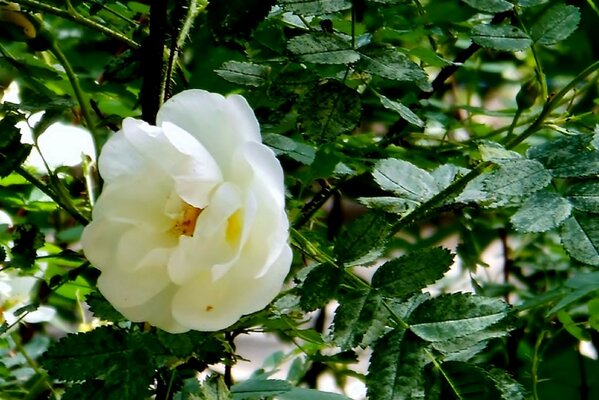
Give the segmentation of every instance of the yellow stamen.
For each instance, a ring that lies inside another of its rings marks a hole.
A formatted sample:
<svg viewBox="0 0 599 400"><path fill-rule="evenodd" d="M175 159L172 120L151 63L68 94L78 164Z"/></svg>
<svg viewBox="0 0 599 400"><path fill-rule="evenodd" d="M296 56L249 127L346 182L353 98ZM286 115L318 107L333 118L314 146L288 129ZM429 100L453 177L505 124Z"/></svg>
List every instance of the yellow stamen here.
<svg viewBox="0 0 599 400"><path fill-rule="evenodd" d="M203 210L203 209L194 207L188 204L185 204L182 211L181 218L177 220L172 230L175 234L179 235L192 236L195 230L197 219Z"/></svg>

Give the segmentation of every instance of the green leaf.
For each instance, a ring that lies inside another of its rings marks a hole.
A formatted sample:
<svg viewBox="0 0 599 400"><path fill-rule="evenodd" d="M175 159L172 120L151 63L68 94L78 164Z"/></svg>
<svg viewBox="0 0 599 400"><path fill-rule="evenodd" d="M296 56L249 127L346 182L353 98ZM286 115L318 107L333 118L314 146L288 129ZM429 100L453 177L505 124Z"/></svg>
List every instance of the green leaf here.
<svg viewBox="0 0 599 400"><path fill-rule="evenodd" d="M300 289L300 307L305 311L311 311L325 306L336 294L339 286L342 280L343 272L330 264L322 264L315 267L309 272Z"/></svg>
<svg viewBox="0 0 599 400"><path fill-rule="evenodd" d="M279 400L352 400L348 397L340 394L320 391L315 389L311 389L299 387L294 387L289 391L285 393L278 395L277 398Z"/></svg>
<svg viewBox="0 0 599 400"><path fill-rule="evenodd" d="M276 134L268 134L263 136L263 142L273 150L278 155L285 155L305 165L311 165L315 158L316 153L314 148L304 143L298 142L288 137Z"/></svg>
<svg viewBox="0 0 599 400"><path fill-rule="evenodd" d="M473 334L499 322L507 316L508 308L505 303L497 299L461 293L446 295L431 299L423 303L411 314L409 322L411 331L426 341L443 341L462 337Z"/></svg>
<svg viewBox="0 0 599 400"><path fill-rule="evenodd" d="M571 257L583 263L595 266L599 266L599 216L585 216L574 215L566 220L562 225L561 230L561 237L563 245Z"/></svg>
<svg viewBox="0 0 599 400"><path fill-rule="evenodd" d="M535 160L521 159L510 159L500 165L498 170L492 173L485 181L485 186L488 191L503 195L520 196L531 194L547 186L551 181L552 176L543 166L541 163Z"/></svg>
<svg viewBox="0 0 599 400"><path fill-rule="evenodd" d="M413 112L410 109L399 102L391 100L383 95L378 95L382 105L386 108L396 112L404 119L411 124L420 127L424 127L425 123Z"/></svg>
<svg viewBox="0 0 599 400"><path fill-rule="evenodd" d="M292 389L292 385L288 382L283 380L258 379L250 379L232 386L230 390L233 400L257 399L261 399L265 397L277 396L289 391Z"/></svg>
<svg viewBox="0 0 599 400"><path fill-rule="evenodd" d="M423 399L425 393L423 369L430 361L426 354L426 344L409 332L397 329L387 333L374 346L366 379L368 399L385 400L410 400Z"/></svg>
<svg viewBox="0 0 599 400"><path fill-rule="evenodd" d="M340 263L347 267L372 262L380 255L390 233L392 228L392 220L388 215L378 212L368 212L342 228L335 241L334 252Z"/></svg>
<svg viewBox="0 0 599 400"><path fill-rule="evenodd" d="M403 216L408 214L414 210L420 203L409 199L394 197L361 197L356 199L363 205L369 208L381 210L387 213L396 214Z"/></svg>
<svg viewBox="0 0 599 400"><path fill-rule="evenodd" d="M264 84L270 71L270 67L246 62L230 61L226 61L220 68L215 70L214 72L221 77L226 80L233 83L257 87Z"/></svg>
<svg viewBox="0 0 599 400"><path fill-rule="evenodd" d="M599 181L584 181L586 182L576 183L568 187L566 197L573 206L577 210L589 213L599 213Z"/></svg>
<svg viewBox="0 0 599 400"><path fill-rule="evenodd" d="M593 140L595 136L588 134L579 134L555 140L536 146L530 148L527 153L529 158L535 159L543 164L551 173L555 177L563 178L572 177L596 177L599 173L599 150L595 145Z"/></svg>
<svg viewBox="0 0 599 400"><path fill-rule="evenodd" d="M491 13L495 13L504 12L512 9L514 5L509 2L504 0L464 0L465 3L474 8L483 11Z"/></svg>
<svg viewBox="0 0 599 400"><path fill-rule="evenodd" d="M348 64L356 62L360 59L360 55L352 49L350 42L338 35L318 32L314 32L294 37L289 40L287 46L288 50L293 54L299 57L300 61L318 64Z"/></svg>
<svg viewBox="0 0 599 400"><path fill-rule="evenodd" d="M568 279L563 285L571 290L546 314L549 316L569 306L599 289L599 272L593 272L589 273L580 273Z"/></svg>
<svg viewBox="0 0 599 400"><path fill-rule="evenodd" d="M227 1L209 1L206 9L207 13L207 22L214 34L214 39L230 42L236 39L248 38L253 30L266 18L276 0L229 0Z"/></svg>
<svg viewBox="0 0 599 400"><path fill-rule="evenodd" d="M223 379L223 377L219 375L212 375L202 383L201 389L200 396L198 400L231 400L232 398L229 390Z"/></svg>
<svg viewBox="0 0 599 400"><path fill-rule="evenodd" d="M198 359L207 364L211 364L218 363L224 355L226 350L224 344L216 337L212 334L205 332L194 331L178 334L172 334L158 329L156 336L162 346L171 354L177 357L184 358L194 356Z"/></svg>
<svg viewBox="0 0 599 400"><path fill-rule="evenodd" d="M441 368L444 372L443 375L448 382L452 392L456 398L464 400L478 400L482 399L489 400L502 400L502 394L496 386L495 381L490 378L488 373L483 369L477 366L468 363L453 361L443 362Z"/></svg>
<svg viewBox="0 0 599 400"><path fill-rule="evenodd" d="M496 386L501 393L501 400L524 400L527 398L525 389L522 385L509 375L506 371L496 368L487 371L488 376L493 380Z"/></svg>
<svg viewBox="0 0 599 400"><path fill-rule="evenodd" d="M91 311L95 317L105 321L117 322L121 322L127 319L119 312L98 292L93 292L86 296L85 302L89 305Z"/></svg>
<svg viewBox="0 0 599 400"><path fill-rule="evenodd" d="M26 160L31 150L31 145L21 143L21 134L19 128L16 127L16 123L21 119L13 115L10 114L3 117L0 121L0 132L3 132L0 136L0 177L6 177Z"/></svg>
<svg viewBox="0 0 599 400"><path fill-rule="evenodd" d="M481 24L474 27L472 31L472 40L479 45L486 48L503 51L520 51L529 48L532 43L532 41L525 32L516 27L509 25L491 25Z"/></svg>
<svg viewBox="0 0 599 400"><path fill-rule="evenodd" d="M332 332L335 343L343 350L351 349L357 346L365 347L377 339L384 330L389 313L383 302L382 296L374 290L366 291L352 291L343 296L339 300L340 304L335 312Z"/></svg>
<svg viewBox="0 0 599 400"><path fill-rule="evenodd" d="M394 49L379 49L367 48L361 50L361 60L359 64L359 68L373 75L379 76L386 79L403 82L414 82L421 90L428 91L433 90L429 81L426 72L406 55Z"/></svg>
<svg viewBox="0 0 599 400"><path fill-rule="evenodd" d="M11 266L18 268L26 269L30 268L34 265L37 254L37 250L45 244L45 238L37 226L26 222L25 224L17 225L13 234L13 246L11 249Z"/></svg>
<svg viewBox="0 0 599 400"><path fill-rule="evenodd" d="M83 399L90 400L115 400L118 398L111 396L110 389L106 387L103 381L99 380L91 380L78 384L74 384L65 391L60 400L79 400Z"/></svg>
<svg viewBox="0 0 599 400"><path fill-rule="evenodd" d="M301 100L298 107L299 116L298 119L308 137L317 142L328 141L332 140L342 134L350 132L356 127L360 119L362 110L361 106L360 97L356 91L337 81L329 81L321 85L313 87Z"/></svg>
<svg viewBox="0 0 599 400"><path fill-rule="evenodd" d="M569 201L554 192L544 191L539 191L531 196L516 213L512 216L510 220L515 229L522 232L544 232L558 227L571 214L572 206Z"/></svg>
<svg viewBox="0 0 599 400"><path fill-rule="evenodd" d="M567 312L562 310L557 313L558 320L561 322L565 330L573 336L580 341L587 341L591 340L587 331L576 322L572 318Z"/></svg>
<svg viewBox="0 0 599 400"><path fill-rule="evenodd" d="M318 15L327 14L351 8L351 2L347 0L279 0L278 4L285 10L300 15Z"/></svg>
<svg viewBox="0 0 599 400"><path fill-rule="evenodd" d="M533 40L543 45L552 45L567 38L576 30L581 18L579 9L575 6L562 4L557 4L548 9L530 28L530 34Z"/></svg>
<svg viewBox="0 0 599 400"><path fill-rule="evenodd" d="M383 190L389 191L401 197L419 202L423 202L429 199L439 191L434 178L426 171L406 161L392 158L381 160L376 164L373 172L373 176L375 180Z"/></svg>
<svg viewBox="0 0 599 400"><path fill-rule="evenodd" d="M453 257L449 250L441 248L429 248L415 251L396 259L387 262L377 269L372 278L372 286L377 289L385 296L401 298L419 291L427 285L433 283L437 280L443 277L444 273L449 270L453 262Z"/></svg>

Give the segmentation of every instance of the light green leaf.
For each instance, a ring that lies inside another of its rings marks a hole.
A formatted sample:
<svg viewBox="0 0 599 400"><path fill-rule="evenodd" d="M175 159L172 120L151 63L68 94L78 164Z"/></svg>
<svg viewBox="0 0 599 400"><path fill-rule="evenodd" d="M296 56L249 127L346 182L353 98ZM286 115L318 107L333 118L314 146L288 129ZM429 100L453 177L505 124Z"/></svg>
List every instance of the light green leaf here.
<svg viewBox="0 0 599 400"><path fill-rule="evenodd" d="M372 174L375 180L383 190L389 191L401 197L420 202L426 201L439 191L434 178L426 171L406 161L397 159L385 159L378 161Z"/></svg>
<svg viewBox="0 0 599 400"><path fill-rule="evenodd" d="M530 29L530 35L534 41L544 45L551 45L565 39L569 36L576 30L581 18L579 9L575 6L563 4L558 4L548 9Z"/></svg>
<svg viewBox="0 0 599 400"><path fill-rule="evenodd" d="M566 197L574 207L575 209L590 213L599 213L599 181L587 181L569 186Z"/></svg>
<svg viewBox="0 0 599 400"><path fill-rule="evenodd" d="M263 136L263 142L273 150L278 155L285 155L305 165L310 165L314 161L316 153L314 148L304 143L299 142L285 136L271 133Z"/></svg>
<svg viewBox="0 0 599 400"><path fill-rule="evenodd" d="M427 285L432 283L441 278L444 274L451 266L453 262L453 257L449 250L441 248L431 248L427 249L421 249L387 262L377 269L372 278L372 286L380 291L384 296L395 297L404 297L419 291Z"/></svg>
<svg viewBox="0 0 599 400"><path fill-rule="evenodd" d="M536 146L530 148L527 153L528 157L540 161L551 173L555 177L563 178L572 177L594 177L599 175L599 150L594 146L593 142L594 136L589 134L580 134L555 140Z"/></svg>
<svg viewBox="0 0 599 400"><path fill-rule="evenodd" d="M561 322L565 330L573 336L580 341L587 341L591 339L587 331L576 322L572 319L571 315L566 312L567 311L562 310L557 313L558 320Z"/></svg>
<svg viewBox="0 0 599 400"><path fill-rule="evenodd" d="M513 160L508 160L500 165L498 170L491 174L485 181L485 186L488 191L497 193L502 195L519 196L527 195L535 192L547 186L551 181L552 176L543 166L540 162L534 160L522 159L517 159Z"/></svg>
<svg viewBox="0 0 599 400"><path fill-rule="evenodd" d="M293 387L290 391L277 396L277 400L352 400L348 397L340 394L328 392L320 391L315 389L311 389L298 387Z"/></svg>
<svg viewBox="0 0 599 400"><path fill-rule="evenodd" d="M351 2L347 0L279 0L278 3L284 10L292 12L299 15L319 15L331 13L351 8Z"/></svg>
<svg viewBox="0 0 599 400"><path fill-rule="evenodd" d="M288 42L288 50L295 55L299 57L301 61L319 64L348 64L356 62L360 59L360 55L352 49L350 42L337 35L325 33L315 32L293 37Z"/></svg>
<svg viewBox="0 0 599 400"><path fill-rule="evenodd" d="M514 151L505 149L502 145L496 142L489 141L485 140L481 140L481 141L477 143L477 147L480 153L482 161L489 161L496 162L500 163L508 159L521 159L522 157L520 154Z"/></svg>
<svg viewBox="0 0 599 400"><path fill-rule="evenodd" d="M435 180L439 189L442 190L448 187L458 176L462 176L468 173L470 170L451 164L443 164L431 172L431 174Z"/></svg>
<svg viewBox="0 0 599 400"><path fill-rule="evenodd" d="M532 43L532 41L525 32L516 27L509 25L491 25L481 24L474 27L472 31L472 40L481 46L487 48L504 51L519 51L527 49Z"/></svg>
<svg viewBox="0 0 599 400"><path fill-rule="evenodd" d="M496 386L501 393L501 400L525 400L526 396L526 391L522 385L508 374L506 371L496 368L487 371L489 376L494 382Z"/></svg>
<svg viewBox="0 0 599 400"><path fill-rule="evenodd" d="M291 390L294 387L288 382L283 380L265 379L254 378L234 385L229 389L233 399L234 400L262 399L263 398L282 394Z"/></svg>
<svg viewBox="0 0 599 400"><path fill-rule="evenodd" d="M429 341L443 341L462 337L476 333L502 320L507 316L508 308L505 303L497 299L461 293L445 295L426 301L413 312L409 321L411 331L423 339Z"/></svg>
<svg viewBox="0 0 599 400"><path fill-rule="evenodd" d="M522 232L544 232L550 230L559 226L565 219L569 217L572 209L570 202L561 196L553 192L545 191L539 191L531 196L516 213L512 216L510 220L515 229Z"/></svg>
<svg viewBox="0 0 599 400"><path fill-rule="evenodd" d="M479 10L491 13L495 13L504 12L512 9L514 5L509 2L504 0L462 0L466 3L472 7Z"/></svg>
<svg viewBox="0 0 599 400"><path fill-rule="evenodd" d="M215 73L226 80L233 83L257 87L263 85L266 81L266 79L270 71L270 67L246 62L230 61L226 61L220 68L215 70Z"/></svg>
<svg viewBox="0 0 599 400"><path fill-rule="evenodd" d="M377 209L389 213L401 215L401 216L406 215L413 211L420 203L409 199L394 197L361 197L356 200L368 208Z"/></svg>
<svg viewBox="0 0 599 400"><path fill-rule="evenodd" d="M389 332L378 341L374 346L366 379L368 399L385 400L413 400L425 398L425 393L423 369L430 361L425 352L427 344L409 332L397 329Z"/></svg>
<svg viewBox="0 0 599 400"><path fill-rule="evenodd" d="M339 299L340 306L336 309L332 327L332 332L335 343L343 350L347 350L357 346L366 347L379 337L384 330L389 313L387 309L384 305L382 296L374 290L369 290L365 292L351 292Z"/></svg>
<svg viewBox="0 0 599 400"><path fill-rule="evenodd" d="M391 100L383 95L378 95L382 105L386 108L396 112L404 119L415 126L422 127L424 126L424 122L413 112L407 107L399 102Z"/></svg>
<svg viewBox="0 0 599 400"><path fill-rule="evenodd" d="M357 265L368 263L376 260L380 255L390 233L392 228L392 219L388 215L378 212L369 212L353 221L348 225L344 226L335 241L334 251L340 263L347 267Z"/></svg>
<svg viewBox="0 0 599 400"><path fill-rule="evenodd" d="M404 54L394 49L363 49L361 53L361 61L358 66L368 73L379 76L386 79L405 82L414 82L421 90L428 91L432 89L426 73L421 67Z"/></svg>
<svg viewBox="0 0 599 400"><path fill-rule="evenodd" d="M595 266L599 266L599 216L590 216L586 217L580 216L574 216L569 218L562 224L561 231L562 242L565 248L571 257L583 263Z"/></svg>

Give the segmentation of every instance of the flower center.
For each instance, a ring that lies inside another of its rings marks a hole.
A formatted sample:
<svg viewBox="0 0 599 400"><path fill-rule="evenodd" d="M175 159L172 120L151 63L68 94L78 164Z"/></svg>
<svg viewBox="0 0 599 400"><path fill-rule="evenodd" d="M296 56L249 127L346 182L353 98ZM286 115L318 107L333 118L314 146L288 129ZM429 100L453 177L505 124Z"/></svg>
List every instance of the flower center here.
<svg viewBox="0 0 599 400"><path fill-rule="evenodd" d="M181 211L180 217L176 220L175 224L171 230L174 233L178 235L193 236L197 220L203 209L194 207L184 202L182 213Z"/></svg>

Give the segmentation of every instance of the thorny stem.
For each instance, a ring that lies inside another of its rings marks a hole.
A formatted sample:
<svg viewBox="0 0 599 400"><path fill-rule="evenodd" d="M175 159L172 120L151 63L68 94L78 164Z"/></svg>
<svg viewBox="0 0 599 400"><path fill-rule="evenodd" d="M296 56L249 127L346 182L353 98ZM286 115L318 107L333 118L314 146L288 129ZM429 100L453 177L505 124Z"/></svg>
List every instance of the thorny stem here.
<svg viewBox="0 0 599 400"><path fill-rule="evenodd" d="M73 7L66 10L35 0L11 0L13 2L31 9L35 11L44 12L66 19L104 34L109 37L118 40L133 49L137 49L141 47L138 43L119 32L113 30L81 15Z"/></svg>

